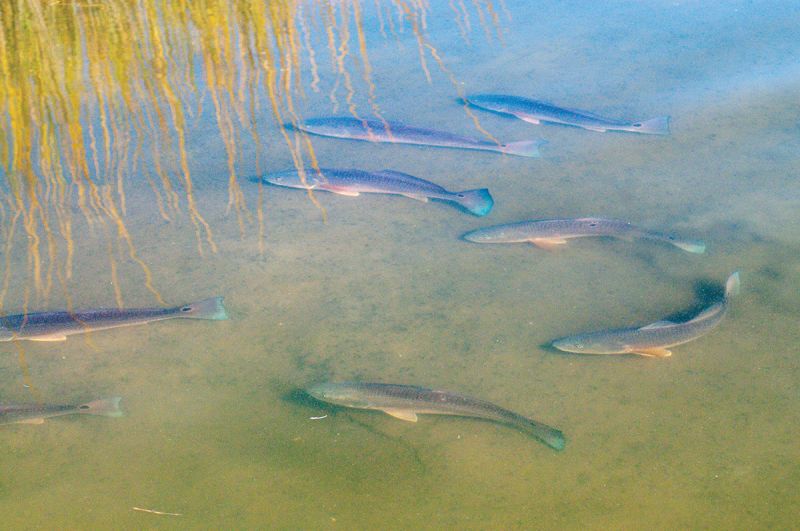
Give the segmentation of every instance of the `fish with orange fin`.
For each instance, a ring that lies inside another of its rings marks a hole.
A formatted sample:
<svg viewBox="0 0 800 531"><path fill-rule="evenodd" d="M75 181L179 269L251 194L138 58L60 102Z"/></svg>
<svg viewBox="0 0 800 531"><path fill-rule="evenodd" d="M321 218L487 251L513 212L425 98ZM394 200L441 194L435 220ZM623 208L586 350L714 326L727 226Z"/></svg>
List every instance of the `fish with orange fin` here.
<svg viewBox="0 0 800 531"><path fill-rule="evenodd" d="M699 254L705 252L705 245L700 241L681 239L674 235L644 229L622 220L588 217L579 218L532 220L487 227L469 232L463 235L464 239L471 242L488 244L528 242L542 249L553 250L564 245L571 239L587 237L612 237L630 240L641 239L667 243L691 253Z"/></svg>
<svg viewBox="0 0 800 531"><path fill-rule="evenodd" d="M740 286L739 275L736 271L727 280L723 300L710 306L689 321L678 323L663 320L638 328L616 329L575 335L562 338L552 342L552 346L562 351L583 354L636 354L641 356L662 358L671 356L670 347L689 342L706 334L720 324L728 311L731 298L739 292Z"/></svg>

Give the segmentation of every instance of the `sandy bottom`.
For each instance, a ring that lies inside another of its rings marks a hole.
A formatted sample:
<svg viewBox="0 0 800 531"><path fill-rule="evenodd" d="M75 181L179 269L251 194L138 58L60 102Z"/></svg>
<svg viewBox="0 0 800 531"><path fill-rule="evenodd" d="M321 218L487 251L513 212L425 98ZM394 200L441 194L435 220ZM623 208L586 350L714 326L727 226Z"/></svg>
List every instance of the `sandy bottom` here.
<svg viewBox="0 0 800 531"><path fill-rule="evenodd" d="M234 216L227 214L223 147L206 138L193 149L199 206L213 230L220 252L198 257L194 228L186 217L162 224L146 187L129 189L128 226L164 300L175 304L224 294L230 321L173 321L70 338L66 343L2 344L0 395L3 402L73 402L120 394L127 416L117 419L76 416L0 429L0 511L7 528L271 527L276 528L717 528L794 527L800 517L800 366L797 347L800 294L797 78L752 87L729 72L713 77L726 41L710 44L690 27L674 60L689 63L691 45L715 50L690 73L671 62L669 51L589 25L592 13L564 25L583 23L585 33L529 35L538 26L510 2L513 17L505 44L474 49L454 44L451 66L471 91L535 95L613 116L671 114L671 137L600 134L565 127L537 126L480 113L481 123L502 139L547 138L542 159L319 139L314 142L324 166L399 169L456 190L489 186L497 205L487 218L475 218L443 203L424 204L404 198L318 194L329 222L301 191L265 187L265 253L261 253L254 223L241 234ZM569 441L560 454L509 428L467 419L424 417L415 425L377 413L325 408L297 396L296 390L311 382L331 379L419 384L472 394L562 429ZM577 332L648 323L710 303L731 271L741 270L742 290L725 322L711 334L675 349L670 359L564 355L546 347L551 339ZM707 241L705 256L649 242L585 240L551 253L527 245L483 246L461 241L461 233L484 226L528 218L609 216ZM446 78L426 86L414 54L389 68L390 44L374 53L382 106L391 118L473 134ZM77 223L75 275L68 291L76 307L114 306L105 239ZM123 254L116 259L127 306L155 305L138 267ZM307 101L306 116L332 112L323 93ZM18 310L26 287L12 284L5 302L6 311ZM289 156L276 150L270 170L291 166ZM258 186L243 180L242 186L253 210ZM624 16L659 17L649 12L622 13L608 18L621 25ZM160 516L132 511L133 506L183 514ZM25 270L24 246L11 264ZM55 294L48 307L59 308L64 300ZM26 365L32 389L23 388Z"/></svg>

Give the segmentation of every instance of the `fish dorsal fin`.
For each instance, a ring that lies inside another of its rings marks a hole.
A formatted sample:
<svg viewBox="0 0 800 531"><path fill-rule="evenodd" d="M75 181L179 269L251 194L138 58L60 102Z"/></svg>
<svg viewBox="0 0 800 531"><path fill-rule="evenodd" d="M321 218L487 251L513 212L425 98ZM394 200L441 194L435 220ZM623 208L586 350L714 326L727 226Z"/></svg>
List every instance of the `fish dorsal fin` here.
<svg viewBox="0 0 800 531"><path fill-rule="evenodd" d="M650 348L636 348L629 351L630 354L635 354L646 357L653 357L660 358L669 357L673 354L671 351L665 348L661 347L652 347Z"/></svg>
<svg viewBox="0 0 800 531"><path fill-rule="evenodd" d="M15 423L22 424L26 424L39 425L44 423L44 418L29 418L31 419L26 419L18 421Z"/></svg>
<svg viewBox="0 0 800 531"><path fill-rule="evenodd" d="M418 420L417 414L413 411L409 410L397 409L393 409L383 409L384 412L393 417L406 421L413 422L417 422Z"/></svg>
<svg viewBox="0 0 800 531"><path fill-rule="evenodd" d="M400 172L393 170L385 169L371 173L371 174L385 177L402 182L421 186L430 189L435 189L438 191L445 191L445 189L440 186L433 183L406 173Z"/></svg>
<svg viewBox="0 0 800 531"><path fill-rule="evenodd" d="M721 310L725 303L716 303L702 311L689 321L690 323L704 320L716 314Z"/></svg>
<svg viewBox="0 0 800 531"><path fill-rule="evenodd" d="M67 339L66 335L62 334L52 334L50 335L45 335L26 338L32 341L49 342L65 341Z"/></svg>
<svg viewBox="0 0 800 531"><path fill-rule="evenodd" d="M407 181L416 181L420 180L420 179L412 175L397 171L388 169L383 169L372 173L377 175L381 175L402 180Z"/></svg>
<svg viewBox="0 0 800 531"><path fill-rule="evenodd" d="M559 246L567 243L566 239L555 237L550 238L534 238L530 240L530 243L542 249L551 250L555 249Z"/></svg>
<svg viewBox="0 0 800 531"><path fill-rule="evenodd" d="M657 322L650 324L640 328L640 330L644 330L655 329L674 325L677 323L667 320L662 320Z"/></svg>

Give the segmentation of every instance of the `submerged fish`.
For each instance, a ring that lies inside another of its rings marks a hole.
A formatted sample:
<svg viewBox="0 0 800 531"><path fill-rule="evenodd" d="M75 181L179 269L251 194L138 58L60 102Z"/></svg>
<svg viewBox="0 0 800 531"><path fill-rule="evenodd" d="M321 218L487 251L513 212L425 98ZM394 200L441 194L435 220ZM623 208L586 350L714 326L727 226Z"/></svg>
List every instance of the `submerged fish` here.
<svg viewBox="0 0 800 531"><path fill-rule="evenodd" d="M451 192L434 183L403 173L390 170L371 172L355 169L320 169L319 172L312 170L305 172L305 183L297 169L264 175L263 180L270 184L294 188L323 190L346 196L357 196L361 193L376 193L400 195L425 202L429 199L435 199L454 202L477 216L484 216L492 209L493 199L486 188L459 192Z"/></svg>
<svg viewBox="0 0 800 531"><path fill-rule="evenodd" d="M585 354L636 354L648 357L669 357L672 353L666 348L691 341L709 332L720 323L728 311L730 299L740 291L739 273L735 272L727 279L724 300L709 307L690 320L682 323L676 323L669 321L659 321L643 327L611 330L575 335L553 341L552 345L562 351Z"/></svg>
<svg viewBox="0 0 800 531"><path fill-rule="evenodd" d="M545 142L541 140L522 141L503 144L462 136L447 132L410 126L401 123L376 120L364 120L351 117L327 117L323 118L310 119L300 123L295 127L302 131L323 136L377 142L396 143L490 151L526 157L540 157L538 147Z"/></svg>
<svg viewBox="0 0 800 531"><path fill-rule="evenodd" d="M5 405L0 404L0 424L22 423L31 424L42 424L45 418L74 414L82 414L99 415L113 417L119 417L124 414L119 407L121 396L93 401L79 405L39 404Z"/></svg>
<svg viewBox="0 0 800 531"><path fill-rule="evenodd" d="M706 247L702 242L679 239L673 235L644 230L625 221L599 218L577 218L575 219L557 219L524 221L515 223L493 226L475 230L464 234L462 238L475 243L510 243L529 242L541 248L552 249L567 243L569 239L594 236L603 236L630 239L638 238L669 243L691 253L703 253Z"/></svg>
<svg viewBox="0 0 800 531"><path fill-rule="evenodd" d="M219 320L228 319L223 303L223 297L215 297L209 299L181 306L170 308L106 309L99 309L29 313L0 317L0 341L26 340L37 341L63 341L69 335L125 326L144 324L155 321L177 318Z"/></svg>
<svg viewBox="0 0 800 531"><path fill-rule="evenodd" d="M584 111L561 108L548 103L526 98L508 95L481 94L466 97L466 102L477 107L500 113L512 115L524 121L535 124L546 122L562 124L580 127L588 130L602 132L613 130L649 134L664 135L669 134L669 116L664 116L642 121L633 122L621 121L606 118Z"/></svg>
<svg viewBox="0 0 800 531"><path fill-rule="evenodd" d="M352 408L379 410L399 419L413 422L417 422L417 414L435 414L461 416L484 419L509 425L529 434L557 451L565 447L565 439L561 431L488 402L445 391L435 390L415 386L377 383L345 383L324 383L315 385L307 389L308 394L321 401Z"/></svg>

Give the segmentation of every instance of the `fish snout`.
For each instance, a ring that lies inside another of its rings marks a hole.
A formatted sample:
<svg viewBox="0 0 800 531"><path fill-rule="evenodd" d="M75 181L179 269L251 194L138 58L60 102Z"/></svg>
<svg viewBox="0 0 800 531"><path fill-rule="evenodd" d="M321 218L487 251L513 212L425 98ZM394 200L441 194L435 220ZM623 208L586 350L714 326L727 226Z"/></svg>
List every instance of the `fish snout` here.
<svg viewBox="0 0 800 531"><path fill-rule="evenodd" d="M557 349L565 352L580 353L585 352L587 347L585 343L580 340L573 338L568 337L564 338L558 339L551 343L553 347Z"/></svg>

